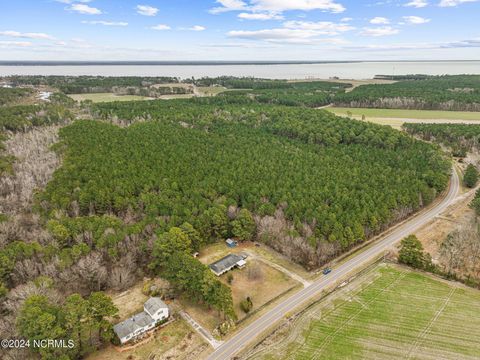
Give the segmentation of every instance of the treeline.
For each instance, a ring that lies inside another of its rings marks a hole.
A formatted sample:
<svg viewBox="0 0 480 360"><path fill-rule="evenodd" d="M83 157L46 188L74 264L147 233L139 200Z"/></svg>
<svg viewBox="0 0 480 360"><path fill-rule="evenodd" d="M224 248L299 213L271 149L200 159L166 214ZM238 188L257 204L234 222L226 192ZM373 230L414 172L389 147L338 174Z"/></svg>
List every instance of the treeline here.
<svg viewBox="0 0 480 360"><path fill-rule="evenodd" d="M480 75L457 75L453 76L442 76L428 77L425 79L402 81L391 84L382 84L362 85L347 93L339 93L335 98L334 102L336 106L350 107L373 108L399 108L403 109L434 110L480 111Z"/></svg>
<svg viewBox="0 0 480 360"><path fill-rule="evenodd" d="M4 143L7 139L7 131L24 131L32 127L59 123L73 119L73 113L67 108L74 101L60 93L52 94L50 102L42 105L19 105L11 106L12 103L16 103L19 99L32 94L32 90L22 89L8 89L0 88L0 104L4 104L0 108L0 176L12 172L12 168L14 157L6 153Z"/></svg>
<svg viewBox="0 0 480 360"><path fill-rule="evenodd" d="M20 336L24 339L30 341L31 346L27 347L32 353L37 353L43 359L79 359L98 349L101 342L107 342L114 338L112 327L108 319L117 314L118 310L114 305L109 297L100 292L92 293L87 299L78 294L73 294L58 302L53 300L48 296L55 293L51 288L52 284L48 278L38 278L35 283L38 293L27 298L21 308L17 320L17 325ZM62 346L34 346L34 341L46 341L44 340L64 342Z"/></svg>
<svg viewBox="0 0 480 360"><path fill-rule="evenodd" d="M417 136L427 141L435 141L451 148L453 156L463 157L467 156L467 152L480 150L480 125L472 124L445 124L405 123L402 128L410 134Z"/></svg>
<svg viewBox="0 0 480 360"><path fill-rule="evenodd" d="M34 126L39 126L53 124L73 119L73 114L69 109L62 105L48 104L42 105L23 105L7 107L0 107L0 131L23 131Z"/></svg>
<svg viewBox="0 0 480 360"><path fill-rule="evenodd" d="M185 82L192 83L198 86L223 86L230 89L270 89L289 88L291 87L290 83L285 80L277 80L265 79L250 77L239 77L224 76L220 77L206 77L198 79L193 79L195 78L185 80Z"/></svg>
<svg viewBox="0 0 480 360"><path fill-rule="evenodd" d="M396 81L409 80L423 80L434 77L430 75L420 74L407 74L405 75L376 75L373 79L390 80Z"/></svg>
<svg viewBox="0 0 480 360"><path fill-rule="evenodd" d="M148 87L155 84L178 83L179 79L175 77L115 77L93 76L11 76L4 79L17 86L20 85L47 85L58 89L66 94L85 93L111 92L113 88L123 88L134 87L132 88Z"/></svg>
<svg viewBox="0 0 480 360"><path fill-rule="evenodd" d="M297 106L318 107L330 104L333 100L336 93L341 92L352 85L341 83L314 81L310 82L295 82L285 83L289 86L284 88L280 87L272 89L241 90L225 92L220 95L228 97L237 96L241 94L252 100L262 103L290 106Z"/></svg>
<svg viewBox="0 0 480 360"><path fill-rule="evenodd" d="M152 222L165 231L187 222L199 232L204 243L232 235L234 213L227 217L229 208L246 209L255 214L259 237L306 266L318 266L342 251L384 229L432 200L447 185L449 165L438 149L386 127L341 119L322 111L270 106L254 107L247 112L240 106L213 106L211 100L189 102L109 104L96 106L98 113L106 119L124 118L158 120L122 128L97 122L79 122L62 130L62 148L66 149L64 167L57 171L44 193L38 199L45 214L52 216L60 211L72 218L106 214L137 219L139 231ZM269 225L282 227L278 238L274 235Z"/></svg>
<svg viewBox="0 0 480 360"><path fill-rule="evenodd" d="M150 268L160 273L162 277L168 280L178 288L186 292L190 298L198 302L204 303L218 310L227 318L231 320L236 320L230 288L219 281L209 268L201 263L192 256L194 249L199 247L201 240L201 235L192 225L185 223L180 227L173 227L167 232L159 233L157 238L154 243L152 253L153 260L149 265Z"/></svg>
<svg viewBox="0 0 480 360"><path fill-rule="evenodd" d="M19 88L4 88L0 87L0 106L5 106L15 104L15 102L24 98L31 95L33 91L29 89Z"/></svg>

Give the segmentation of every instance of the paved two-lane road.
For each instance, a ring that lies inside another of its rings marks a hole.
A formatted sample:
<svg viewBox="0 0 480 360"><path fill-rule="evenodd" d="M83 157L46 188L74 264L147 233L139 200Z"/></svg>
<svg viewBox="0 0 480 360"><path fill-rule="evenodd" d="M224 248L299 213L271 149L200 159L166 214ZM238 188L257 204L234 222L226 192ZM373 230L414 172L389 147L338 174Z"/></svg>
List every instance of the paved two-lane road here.
<svg viewBox="0 0 480 360"><path fill-rule="evenodd" d="M238 352L251 343L256 340L257 336L267 330L282 319L287 314L306 302L311 300L327 287L343 279L349 274L360 269L364 265L374 260L390 247L422 226L430 221L452 204L458 194L459 186L459 177L454 169L451 178L450 186L447 194L443 200L430 209L416 216L399 226L379 240L374 245L359 253L337 267L328 275L319 279L282 302L249 325L240 331L214 351L208 358L208 360L225 360L232 359Z"/></svg>

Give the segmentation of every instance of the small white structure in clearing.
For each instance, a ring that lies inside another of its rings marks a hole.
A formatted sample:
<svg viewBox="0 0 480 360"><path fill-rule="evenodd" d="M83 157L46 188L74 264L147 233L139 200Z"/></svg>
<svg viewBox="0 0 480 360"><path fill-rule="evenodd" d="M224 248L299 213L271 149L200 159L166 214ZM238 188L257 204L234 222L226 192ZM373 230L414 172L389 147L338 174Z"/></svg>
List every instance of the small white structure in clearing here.
<svg viewBox="0 0 480 360"><path fill-rule="evenodd" d="M132 317L118 324L114 325L113 329L122 344L123 344L136 338L148 331L152 329L160 323L169 318L169 308L159 297L151 297L144 305L144 311L135 315Z"/></svg>
<svg viewBox="0 0 480 360"><path fill-rule="evenodd" d="M40 92L38 96L38 99L49 102L50 100L50 96L53 94L50 92Z"/></svg>

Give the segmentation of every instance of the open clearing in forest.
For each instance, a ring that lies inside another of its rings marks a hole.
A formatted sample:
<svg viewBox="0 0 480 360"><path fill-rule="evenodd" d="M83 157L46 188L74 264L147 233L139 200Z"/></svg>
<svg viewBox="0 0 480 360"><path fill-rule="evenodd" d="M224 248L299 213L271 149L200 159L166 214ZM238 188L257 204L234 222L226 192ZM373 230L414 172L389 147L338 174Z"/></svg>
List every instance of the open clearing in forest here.
<svg viewBox="0 0 480 360"><path fill-rule="evenodd" d="M480 124L480 112L445 111L425 110L382 109L364 108L347 108L327 107L324 109L341 116L348 116L352 118L361 120L364 115L365 120L383 125L389 125L395 128L400 128L405 122L412 123L467 123Z"/></svg>
<svg viewBox="0 0 480 360"><path fill-rule="evenodd" d="M231 287L235 313L240 321L247 316L240 308L240 303L248 297L251 297L253 305L252 312L261 308L266 304L284 295L295 287L301 287L300 283L273 267L259 260L249 256L246 267L242 269L235 269L219 277L220 281ZM218 312L195 303L186 297L180 298L180 307L193 317L195 320L208 330L212 331L223 321ZM210 245L201 250L199 260L204 264L208 265L231 253L236 253L245 252L258 254L257 252L258 248L254 247L252 243L241 243L239 247L233 249L227 247L223 242ZM234 277L230 285L228 281L229 274Z"/></svg>
<svg viewBox="0 0 480 360"><path fill-rule="evenodd" d="M272 335L258 348L252 351L246 358L251 359L417 359L477 359L480 352L480 315L480 291L442 280L400 266L380 264L346 286L336 291L306 311L295 320Z"/></svg>
<svg viewBox="0 0 480 360"><path fill-rule="evenodd" d="M133 95L117 95L113 93L89 93L87 94L73 94L67 95L77 101L81 101L90 100L95 103L107 102L122 101L150 100L153 98Z"/></svg>

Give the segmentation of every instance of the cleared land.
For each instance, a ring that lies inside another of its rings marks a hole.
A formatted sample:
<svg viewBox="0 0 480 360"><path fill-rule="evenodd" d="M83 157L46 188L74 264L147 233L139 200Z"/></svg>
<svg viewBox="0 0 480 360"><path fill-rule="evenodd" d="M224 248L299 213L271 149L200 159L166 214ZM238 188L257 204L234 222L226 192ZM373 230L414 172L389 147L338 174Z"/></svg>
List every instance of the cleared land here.
<svg viewBox="0 0 480 360"><path fill-rule="evenodd" d="M346 116L349 112L354 116L360 116L365 115L366 117L391 118L414 119L437 120L435 119L454 120L476 120L480 121L480 112L445 111L427 110L414 110L392 109L359 108L348 108L328 107L327 110L339 115Z"/></svg>
<svg viewBox="0 0 480 360"><path fill-rule="evenodd" d="M347 108L325 107L325 109L340 116L347 116L355 119L362 120L364 115L366 121L384 125L389 125L399 130L404 123L471 123L475 124L480 123L480 112L437 111L425 110L413 110L391 109L356 108Z"/></svg>
<svg viewBox="0 0 480 360"><path fill-rule="evenodd" d="M147 100L151 100L152 98L140 96L132 95L117 95L113 93L92 93L88 94L73 94L67 95L77 101L81 101L90 100L95 103L109 102L120 101L124 101Z"/></svg>
<svg viewBox="0 0 480 360"><path fill-rule="evenodd" d="M247 296L252 298L253 306L251 313L285 293L296 286L300 286L299 282L289 277L280 271L257 259L250 257L247 260L247 266L242 269L235 269L221 276L220 280L229 286L232 290L232 295L236 314L239 320L244 319L247 315L240 309L240 302L246 299ZM218 312L212 309L208 309L204 306L195 303L183 296L180 300L181 307L203 326L211 332L223 321ZM214 244L202 249L199 258L201 262L207 265L231 253L238 253L244 251L253 252L257 249L248 243L233 249L229 248L223 243ZM233 277L233 281L229 285L228 280L229 274Z"/></svg>
<svg viewBox="0 0 480 360"><path fill-rule="evenodd" d="M480 352L480 318L478 314L480 307L480 292L460 285L440 280L405 268L383 264L374 268L345 287L337 291L316 305L310 308L290 324L285 325L263 343L263 348L258 348L245 357L252 359L477 359Z"/></svg>
<svg viewBox="0 0 480 360"><path fill-rule="evenodd" d="M165 359L188 359L197 358L209 347L192 328L182 319L178 319L155 332L153 336L137 347L133 349L121 352L111 345L87 357L88 360L135 360L154 359L158 360Z"/></svg>
<svg viewBox="0 0 480 360"><path fill-rule="evenodd" d="M227 91L227 88L220 86L210 86L206 87L196 87L196 93L198 93L198 96L215 96L223 92Z"/></svg>
<svg viewBox="0 0 480 360"><path fill-rule="evenodd" d="M112 360L116 359L125 360L162 359L188 359L197 356L209 348L203 340L183 319L179 319L156 331L152 337L144 340L135 348L121 352L111 344L86 358L92 360ZM139 282L127 291L119 293L108 293L119 310L117 322L127 318L138 312L143 311L143 304L149 298L141 292L144 282Z"/></svg>

